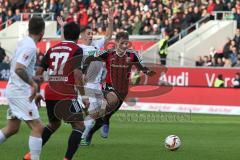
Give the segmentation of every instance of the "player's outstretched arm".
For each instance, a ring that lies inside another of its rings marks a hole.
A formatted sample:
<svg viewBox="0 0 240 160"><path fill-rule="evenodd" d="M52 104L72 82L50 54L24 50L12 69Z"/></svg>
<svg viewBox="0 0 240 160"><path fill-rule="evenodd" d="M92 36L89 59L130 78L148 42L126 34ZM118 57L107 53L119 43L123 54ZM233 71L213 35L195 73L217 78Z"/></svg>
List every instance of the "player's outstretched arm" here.
<svg viewBox="0 0 240 160"><path fill-rule="evenodd" d="M155 71L151 71L148 67L144 66L142 60L138 55L138 53L135 53L134 58L134 64L137 68L137 69L141 71L145 74L149 76L153 76L157 73Z"/></svg>
<svg viewBox="0 0 240 160"><path fill-rule="evenodd" d="M108 25L107 32L105 36L105 44L111 40L113 32L113 8L109 8L108 13Z"/></svg>
<svg viewBox="0 0 240 160"><path fill-rule="evenodd" d="M64 40L64 29L63 28L66 23L67 22L63 21L63 18L59 16L57 17L57 21L61 28L61 40Z"/></svg>
<svg viewBox="0 0 240 160"><path fill-rule="evenodd" d="M15 73L26 83L30 85L33 89L32 90L31 97L30 95L29 99L31 103L32 101L35 97L38 89L38 86L36 82L34 82L34 80L30 77L29 76L26 70L26 67L22 64L17 62L16 65Z"/></svg>

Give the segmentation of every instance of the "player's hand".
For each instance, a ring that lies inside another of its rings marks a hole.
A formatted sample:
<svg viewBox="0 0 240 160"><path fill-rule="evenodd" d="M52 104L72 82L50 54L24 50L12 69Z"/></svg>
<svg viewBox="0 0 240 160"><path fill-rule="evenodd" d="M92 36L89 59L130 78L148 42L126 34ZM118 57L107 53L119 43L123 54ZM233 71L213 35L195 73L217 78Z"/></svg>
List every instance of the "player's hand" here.
<svg viewBox="0 0 240 160"><path fill-rule="evenodd" d="M41 94L39 93L37 93L35 97L35 103L39 109L41 106L41 100L45 101Z"/></svg>
<svg viewBox="0 0 240 160"><path fill-rule="evenodd" d="M35 76L34 75L33 80L38 83L42 83L44 80L43 76L41 75L37 75L39 76Z"/></svg>
<svg viewBox="0 0 240 160"><path fill-rule="evenodd" d="M29 97L29 101L32 102L35 98L38 88L38 86L36 82L33 82L32 87L31 96Z"/></svg>
<svg viewBox="0 0 240 160"><path fill-rule="evenodd" d="M82 96L82 101L86 108L89 108L90 102L88 97L86 96Z"/></svg>
<svg viewBox="0 0 240 160"><path fill-rule="evenodd" d="M62 27L64 27L64 25L68 22L63 21L63 18L60 16L58 16L57 19L58 24Z"/></svg>
<svg viewBox="0 0 240 160"><path fill-rule="evenodd" d="M113 22L114 18L113 14L114 12L112 7L111 6L108 10L108 19L110 23Z"/></svg>
<svg viewBox="0 0 240 160"><path fill-rule="evenodd" d="M148 71L147 74L147 76L153 76L157 73L154 71Z"/></svg>

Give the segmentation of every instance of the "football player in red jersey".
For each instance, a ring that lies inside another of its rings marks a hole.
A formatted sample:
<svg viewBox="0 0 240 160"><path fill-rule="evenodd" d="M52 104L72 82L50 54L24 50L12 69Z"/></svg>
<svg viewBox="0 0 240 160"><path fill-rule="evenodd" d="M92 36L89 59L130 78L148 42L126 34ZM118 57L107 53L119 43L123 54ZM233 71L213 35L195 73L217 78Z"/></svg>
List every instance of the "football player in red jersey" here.
<svg viewBox="0 0 240 160"><path fill-rule="evenodd" d="M68 23L64 26L64 38L65 40L50 48L47 52L43 58L40 66L37 70L37 75L42 75L44 71L48 71L48 84L45 90L45 95L46 105L49 123L44 129L42 136L43 141L42 144L43 145L47 142L52 134L59 128L61 124L61 120L70 123L73 129L68 141L68 147L65 156L64 160L71 160L74 154L79 146L82 134L84 130L83 115L82 109L80 105L77 100L77 92L75 88L79 88L78 89L82 97L83 103L87 106L89 103L89 99L85 95L83 80L81 66L83 55L83 50L77 45L77 41L79 37L80 31L80 27L76 23L72 22ZM25 155L25 159L29 159L29 154Z"/></svg>
<svg viewBox="0 0 240 160"><path fill-rule="evenodd" d="M126 32L119 32L116 36L116 45L114 49L106 50L102 52L99 56L106 64L107 71L105 90L107 92L111 91L115 92L115 93L118 98L118 105L113 108L110 109L109 113L104 116L97 119L95 124L91 131L90 131L88 136L87 139L89 143L90 144L93 134L102 126L101 135L103 138L107 138L109 130L109 121L111 117L121 106L128 93L129 82L129 78L131 71L132 66L134 65L136 66L138 70L140 70L144 73L149 76L151 76L155 75L155 71L151 71L146 67L144 67L141 59L138 55L137 51L129 49L129 34Z"/></svg>

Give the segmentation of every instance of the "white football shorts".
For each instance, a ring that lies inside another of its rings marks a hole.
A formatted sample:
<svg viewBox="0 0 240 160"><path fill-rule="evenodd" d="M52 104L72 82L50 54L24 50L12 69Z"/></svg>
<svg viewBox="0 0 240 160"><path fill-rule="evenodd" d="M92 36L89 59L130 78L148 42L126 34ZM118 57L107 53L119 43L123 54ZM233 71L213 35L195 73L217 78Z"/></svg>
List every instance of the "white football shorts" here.
<svg viewBox="0 0 240 160"><path fill-rule="evenodd" d="M15 118L26 121L38 119L40 118L37 106L36 105L34 99L31 103L28 98L8 98L9 108L7 114L7 119L15 119Z"/></svg>

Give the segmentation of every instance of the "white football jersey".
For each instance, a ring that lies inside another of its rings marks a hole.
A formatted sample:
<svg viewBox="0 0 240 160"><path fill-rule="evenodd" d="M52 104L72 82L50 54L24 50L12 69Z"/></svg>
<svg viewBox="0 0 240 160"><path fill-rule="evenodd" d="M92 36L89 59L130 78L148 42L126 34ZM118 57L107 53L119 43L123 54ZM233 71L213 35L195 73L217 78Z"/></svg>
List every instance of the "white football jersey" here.
<svg viewBox="0 0 240 160"><path fill-rule="evenodd" d="M106 75L105 71L106 71L104 67L102 62L100 61L93 61L95 62L90 62L92 63L88 66L88 70L86 74L87 87L92 88L96 88L91 86L91 84L100 84L103 79L104 79ZM98 40L93 40L93 41L90 46L82 44L78 45L83 49L83 56L84 54L83 62L84 62L88 56L93 56L97 57L100 52L100 48L101 48L104 46L105 40L106 39L102 38ZM81 63L83 64L85 63Z"/></svg>
<svg viewBox="0 0 240 160"><path fill-rule="evenodd" d="M36 59L36 53L37 49L36 45L34 41L31 37L27 36L17 44L16 50L12 58L11 66L10 71L10 76L6 89L6 96L9 98L25 98L30 96L31 94L31 86L23 81L15 72L16 63L19 63L25 66L26 66L26 70L28 74L30 77L34 76L35 72L34 67L35 67Z"/></svg>

